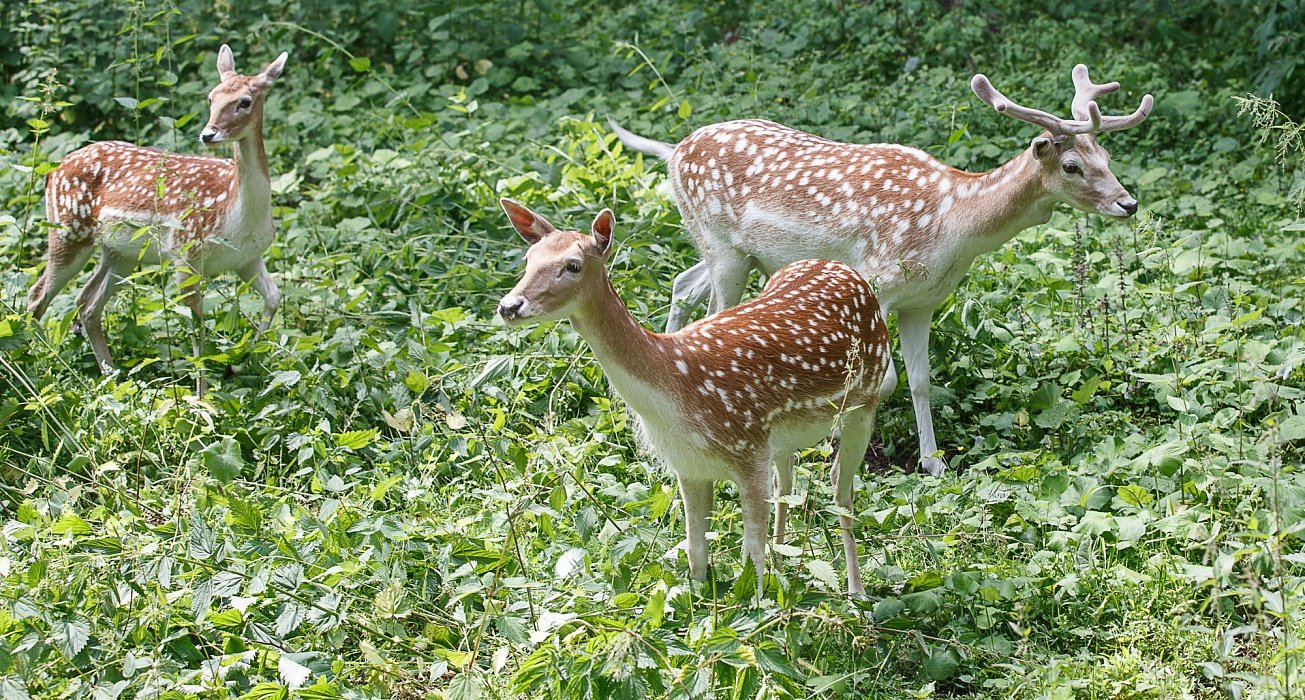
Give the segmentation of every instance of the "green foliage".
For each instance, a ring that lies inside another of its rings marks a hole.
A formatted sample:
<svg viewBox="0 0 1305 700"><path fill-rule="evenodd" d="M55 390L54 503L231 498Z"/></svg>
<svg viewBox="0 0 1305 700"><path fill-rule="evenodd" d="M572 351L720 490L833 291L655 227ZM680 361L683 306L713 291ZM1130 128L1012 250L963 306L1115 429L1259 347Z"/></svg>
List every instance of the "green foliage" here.
<svg viewBox="0 0 1305 700"><path fill-rule="evenodd" d="M0 506L0 695L7 697L322 698L659 697L1293 697L1300 683L1305 349L1305 245L1288 229L1299 214L1301 81L1299 2L982 3L588 3L572 0L433 4L46 0L0 5L0 251ZM714 581L689 585L673 479L634 443L628 415L567 323L512 332L493 319L494 304L519 272L522 243L505 225L496 198L510 195L575 228L607 205L619 215L614 281L638 317L662 326L672 276L697 260L665 192L662 166L626 152L603 125L606 115L666 141L720 119L761 115L842 140L907 142L970 170L992 167L1027 145L1030 129L979 107L965 83L979 69L1023 101L1063 112L1071 63L1124 83L1115 107L1154 91L1157 111L1143 127L1105 137L1120 178L1144 204L1135 226L1060 209L1052 220L982 259L934 321L935 412L954 470L939 480L893 467L912 458L914 419L902 391L879 411L884 468L861 474L855 507L868 598L845 599L826 446L801 456L787 544L774 546L762 604L739 554L741 519L733 487L723 484L713 526ZM191 326L172 276L144 270L127 280L105 321L122 373L100 379L85 343L71 333L73 293L62 294L41 324L22 311L44 244L41 179L65 153L89 140L119 138L190 151L203 119L217 45L230 41L242 70L290 50L283 88L271 95L266 125L279 235L269 260L286 300L267 334L251 330L262 304L232 279L209 280L203 356L189 358ZM1231 97L1274 93L1243 118ZM200 399L192 388L202 366L211 390ZM1256 128L1297 140L1261 143Z"/></svg>

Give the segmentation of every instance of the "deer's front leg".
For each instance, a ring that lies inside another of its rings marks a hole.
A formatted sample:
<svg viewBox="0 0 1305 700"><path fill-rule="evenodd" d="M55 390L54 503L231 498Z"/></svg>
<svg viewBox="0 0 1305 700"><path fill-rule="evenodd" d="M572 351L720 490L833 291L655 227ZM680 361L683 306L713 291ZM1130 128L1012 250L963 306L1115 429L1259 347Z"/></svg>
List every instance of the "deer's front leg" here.
<svg viewBox="0 0 1305 700"><path fill-rule="evenodd" d="M755 472L741 477L738 483L744 527L743 540L745 559L744 567L749 562L756 568L756 600L760 601L764 592L764 583L766 544L771 507L769 502L773 493L769 459L766 459Z"/></svg>
<svg viewBox="0 0 1305 700"><path fill-rule="evenodd" d="M922 468L930 475L939 476L945 468L945 463L934 455L937 449L932 420L929 392L930 380L929 338L932 309L921 311L898 310L898 325L901 350L905 366L917 423Z"/></svg>
<svg viewBox="0 0 1305 700"><path fill-rule="evenodd" d="M265 306L264 319L258 326L259 331L265 331L270 324L281 303L281 294L274 280L266 268L264 260L260 257L259 259L238 271L239 276L253 288L264 300Z"/></svg>
<svg viewBox="0 0 1305 700"><path fill-rule="evenodd" d="M697 581L706 580L708 572L706 533L712 505L714 482L710 480L688 480L681 476L679 480L680 489L686 517L686 550L691 578Z"/></svg>

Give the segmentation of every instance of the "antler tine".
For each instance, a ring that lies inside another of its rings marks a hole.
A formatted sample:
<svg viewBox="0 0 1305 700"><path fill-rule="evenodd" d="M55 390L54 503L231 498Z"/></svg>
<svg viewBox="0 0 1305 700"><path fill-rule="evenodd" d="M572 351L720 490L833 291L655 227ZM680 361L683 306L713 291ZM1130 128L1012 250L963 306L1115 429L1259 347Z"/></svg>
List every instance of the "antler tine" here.
<svg viewBox="0 0 1305 700"><path fill-rule="evenodd" d="M999 112L1005 113L1017 119L1042 127L1054 135L1063 136L1092 133L1098 130L1100 117L1099 109L1091 109L1086 120L1065 120L1043 111L1021 106L1000 93L984 74L976 74L972 79L971 88L978 97Z"/></svg>
<svg viewBox="0 0 1305 700"><path fill-rule="evenodd" d="M1144 121L1149 115L1153 107L1154 100L1152 94L1146 94L1142 99L1140 106L1134 113L1126 116L1113 116L1101 117L1099 131L1117 131L1132 127Z"/></svg>
<svg viewBox="0 0 1305 700"><path fill-rule="evenodd" d="M1081 63L1076 65L1072 71L1072 78L1075 89L1075 96L1072 102L1071 112L1075 119L1084 120L1089 119L1089 104L1097 98L1119 89L1120 84L1114 81L1103 84L1095 84L1091 82L1087 66Z"/></svg>

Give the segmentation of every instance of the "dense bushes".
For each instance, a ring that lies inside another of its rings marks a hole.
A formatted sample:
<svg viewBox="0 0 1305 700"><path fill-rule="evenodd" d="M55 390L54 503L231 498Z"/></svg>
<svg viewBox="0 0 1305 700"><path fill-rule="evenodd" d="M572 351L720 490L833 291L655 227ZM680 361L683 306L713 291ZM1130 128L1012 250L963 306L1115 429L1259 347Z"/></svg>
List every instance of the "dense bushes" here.
<svg viewBox="0 0 1305 700"><path fill-rule="evenodd" d="M0 463L6 519L0 555L0 692L6 696L325 697L930 697L1288 697L1299 682L1301 554L1305 260L1288 194L1301 178L1298 155L1279 160L1230 97L1271 91L1298 122L1303 111L1299 2L1001 2L585 3L572 0L464 3L230 3L46 0L0 5L0 249L11 264L0 269ZM1027 103L1065 112L1075 61L1125 85L1112 107L1155 92L1157 111L1143 127L1105 137L1118 176L1144 204L1136 227L1068 211L982 259L934 323L939 436L957 470L940 480L903 472L915 426L903 391L880 412L881 458L861 478L857 504L869 599L841 599L823 447L803 456L794 531L759 611L737 590L737 499L717 499L714 586L690 591L675 543L682 528L671 480L633 443L625 414L569 325L508 332L491 309L518 269L521 247L497 211L497 196L512 196L573 227L608 205L619 214L614 279L639 317L661 326L672 275L697 260L663 188L662 166L622 151L602 123L607 115L664 140L725 117L764 116L844 140L909 142L961 168L988 169L1026 147L1031 130L979 106L965 83L979 69ZM279 235L269 262L287 298L269 334L249 330L261 304L231 279L208 283L207 355L189 359L188 321L172 278L145 272L130 279L106 323L124 373L99 379L84 343L71 334L71 293L38 325L21 312L44 245L40 174L87 139L120 138L194 151L217 46L226 41L245 71L289 49L286 79L266 109ZM213 390L202 400L191 391L196 364L204 364Z"/></svg>

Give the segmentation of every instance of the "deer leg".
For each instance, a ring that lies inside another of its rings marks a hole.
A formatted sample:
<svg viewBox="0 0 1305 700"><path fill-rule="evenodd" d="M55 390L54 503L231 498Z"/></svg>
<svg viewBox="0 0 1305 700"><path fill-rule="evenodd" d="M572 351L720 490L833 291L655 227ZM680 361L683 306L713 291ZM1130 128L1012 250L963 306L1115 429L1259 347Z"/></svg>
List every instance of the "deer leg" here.
<svg viewBox="0 0 1305 700"><path fill-rule="evenodd" d="M185 292L183 301L191 311L192 321L196 330L192 336L192 357L196 358L197 367L196 386L196 395L202 398L206 392L206 378L203 364L198 361L203 352L205 327L203 316L203 290L201 278L197 278L195 269L185 266L177 270L176 277L178 284Z"/></svg>
<svg viewBox="0 0 1305 700"><path fill-rule="evenodd" d="M890 397L897 387L899 381L895 363L890 353L889 355L888 364L878 392L878 399L880 403L885 402Z"/></svg>
<svg viewBox="0 0 1305 700"><path fill-rule="evenodd" d="M686 550L691 578L697 581L703 581L707 579L708 567L706 532L712 506L714 482L710 480L689 480L680 475L679 480L681 496L684 505L686 525Z"/></svg>
<svg viewBox="0 0 1305 700"><path fill-rule="evenodd" d="M710 265L712 281L711 300L708 314L712 315L738 304L741 298L752 268L751 262L746 258L731 257L717 261Z"/></svg>
<svg viewBox="0 0 1305 700"><path fill-rule="evenodd" d="M855 477L870 441L874 420L873 408L863 407L849 412L843 417L840 433L840 443L832 474L836 504L849 513L839 515L840 527L848 578L848 592L853 595L864 595L856 542L853 530L855 522L852 513L854 513L853 488Z"/></svg>
<svg viewBox="0 0 1305 700"><path fill-rule="evenodd" d="M743 476L738 483L744 526L743 540L745 559L751 562L755 568L757 580L757 601L762 598L764 591L764 582L766 543L770 514L770 500L772 493L772 486L769 471L769 459L764 463L764 468Z"/></svg>
<svg viewBox="0 0 1305 700"><path fill-rule="evenodd" d="M238 273L242 280L250 284L253 289L263 298L265 308L263 321L257 326L260 332L265 331L269 326L281 303L281 294L274 280L266 268L264 260L260 257L257 261L242 269Z"/></svg>
<svg viewBox="0 0 1305 700"><path fill-rule="evenodd" d="M945 468L945 463L933 455L937 450L932 420L929 394L930 380L929 336L932 310L910 312L899 310L898 315L899 337L916 419L922 469L930 475L939 476Z"/></svg>
<svg viewBox="0 0 1305 700"><path fill-rule="evenodd" d="M776 474L776 498L780 499L791 494L793 490L793 471L794 457L790 454L785 458L775 460ZM775 544L782 544L785 535L787 514L789 506L784 500L776 500L775 513L776 520L774 524L773 539Z"/></svg>
<svg viewBox="0 0 1305 700"><path fill-rule="evenodd" d="M119 284L135 268L135 260L116 257L106 251L94 271L91 278L83 288L77 298L79 318L102 372L110 371L115 366L102 330L102 312Z"/></svg>
<svg viewBox="0 0 1305 700"><path fill-rule="evenodd" d="M699 263L677 275L673 283L671 304L667 319L666 332L672 333L687 325L693 313L711 294L711 278L709 269L704 261Z"/></svg>
<svg viewBox="0 0 1305 700"><path fill-rule="evenodd" d="M60 229L51 232L48 243L47 264L37 281L29 290L28 309L35 319L41 319L52 301L65 286L79 274L95 248L93 238L88 234L78 240L67 237L67 229Z"/></svg>

